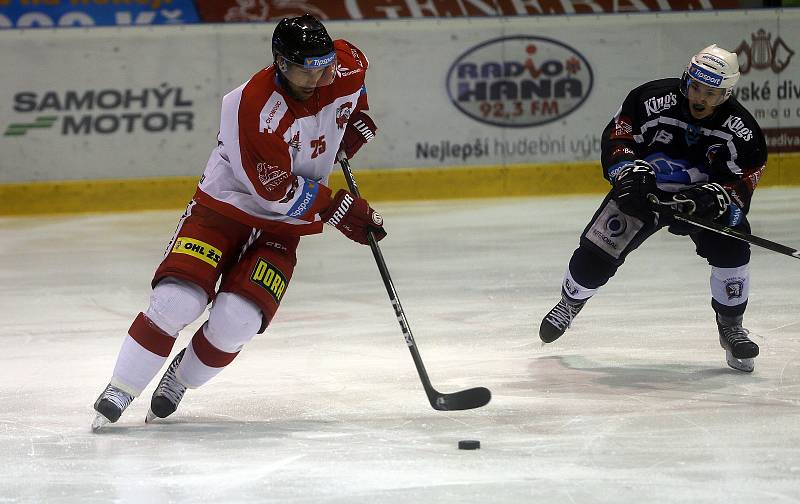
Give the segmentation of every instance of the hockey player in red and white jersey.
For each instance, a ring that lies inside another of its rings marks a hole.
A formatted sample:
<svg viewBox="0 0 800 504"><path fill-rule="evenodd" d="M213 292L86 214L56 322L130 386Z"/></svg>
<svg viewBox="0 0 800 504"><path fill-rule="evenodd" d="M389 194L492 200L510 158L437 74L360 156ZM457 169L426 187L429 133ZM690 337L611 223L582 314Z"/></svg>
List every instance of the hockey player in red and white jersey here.
<svg viewBox="0 0 800 504"><path fill-rule="evenodd" d="M697 254L710 264L711 305L715 313L720 344L725 349L728 366L741 371L752 372L759 349L741 325L748 300L750 247L748 243L667 219L654 211L651 196L667 202L696 217L710 219L749 234L750 229L747 217L753 193L766 164L767 152L764 136L755 119L736 99L732 91L740 76L737 55L712 44L691 58L681 79L662 79L643 84L630 92L615 116L606 127L601 141L604 176L613 186L581 236L579 248L574 251L562 283L562 298L540 323L540 339L547 344L561 337L590 298L613 276L629 254L665 225L673 234L688 235L695 245Z"/></svg>
<svg viewBox="0 0 800 504"><path fill-rule="evenodd" d="M340 189L335 195L326 184L339 156L351 157L375 135L376 125L364 111L369 108L364 80L369 61L360 50L345 40L333 41L322 24L311 15L283 19L274 30L272 41L273 64L255 74L252 78L223 97L217 147L213 150L194 196L186 210L152 281L153 289L149 307L135 318L122 344L111 380L93 406L97 413L92 429L117 421L124 410L154 378L169 357L180 330L200 317L210 301L209 318L193 336L189 345L175 356L153 394L147 420L166 417L175 411L187 388L199 388L231 363L245 344L264 330L275 315L291 279L296 262L296 252L301 236L321 232L325 222L360 244L366 244L369 231L379 240L386 236L381 216L364 200Z"/></svg>

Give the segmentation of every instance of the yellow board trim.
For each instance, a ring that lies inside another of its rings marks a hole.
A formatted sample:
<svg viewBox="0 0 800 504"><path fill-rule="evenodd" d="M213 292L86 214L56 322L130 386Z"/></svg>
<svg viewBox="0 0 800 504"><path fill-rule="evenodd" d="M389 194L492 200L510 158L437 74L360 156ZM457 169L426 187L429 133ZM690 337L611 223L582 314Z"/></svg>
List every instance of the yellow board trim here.
<svg viewBox="0 0 800 504"><path fill-rule="evenodd" d="M399 201L416 200L603 193L608 190L608 184L601 176L599 162L540 164L526 164L499 166L471 166L406 169L359 169L357 158L352 165L362 194L371 201ZM35 182L0 184L0 215L23 215L90 212L105 212L184 208L194 193L199 176L193 177ZM759 187L778 186L800 186L800 153L771 154ZM336 169L331 177L331 187L337 189L346 186L341 171Z"/></svg>

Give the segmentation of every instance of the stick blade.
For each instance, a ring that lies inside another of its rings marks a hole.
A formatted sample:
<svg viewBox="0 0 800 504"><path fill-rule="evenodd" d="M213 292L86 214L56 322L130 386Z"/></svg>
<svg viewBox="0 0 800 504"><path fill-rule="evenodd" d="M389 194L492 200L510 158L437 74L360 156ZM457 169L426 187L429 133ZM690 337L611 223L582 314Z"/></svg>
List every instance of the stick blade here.
<svg viewBox="0 0 800 504"><path fill-rule="evenodd" d="M473 409L481 407L490 402L491 398L491 393L487 388L481 387L477 387L449 394L437 394L429 396L430 403L433 408L440 411L452 411Z"/></svg>

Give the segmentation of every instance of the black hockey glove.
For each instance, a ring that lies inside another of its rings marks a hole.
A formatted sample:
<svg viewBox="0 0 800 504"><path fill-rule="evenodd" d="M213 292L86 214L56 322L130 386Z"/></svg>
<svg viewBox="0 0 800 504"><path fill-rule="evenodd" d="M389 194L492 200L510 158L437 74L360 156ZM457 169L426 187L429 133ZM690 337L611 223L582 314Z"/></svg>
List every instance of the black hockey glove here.
<svg viewBox="0 0 800 504"><path fill-rule="evenodd" d="M678 203L681 212L697 217L715 219L724 214L731 202L730 196L724 188L718 183L704 183L679 192L673 196L673 200Z"/></svg>
<svg viewBox="0 0 800 504"><path fill-rule="evenodd" d="M656 191L656 175L654 169L646 160L635 160L634 162L623 167L614 179L611 195L623 212L630 215L639 215L649 211L648 195Z"/></svg>

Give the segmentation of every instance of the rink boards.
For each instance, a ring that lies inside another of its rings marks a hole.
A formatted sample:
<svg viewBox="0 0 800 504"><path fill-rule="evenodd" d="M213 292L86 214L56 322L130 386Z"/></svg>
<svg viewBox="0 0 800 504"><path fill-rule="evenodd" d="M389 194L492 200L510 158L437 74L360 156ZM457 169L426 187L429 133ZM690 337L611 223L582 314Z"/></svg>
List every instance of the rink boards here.
<svg viewBox="0 0 800 504"><path fill-rule="evenodd" d="M380 128L377 137L352 162L367 196L375 200L393 200L602 192L607 186L598 167L601 131L631 88L653 78L680 76L688 56L712 41L739 53L742 69L737 98L752 112L767 135L771 156L762 185L800 185L800 79L793 78L800 68L800 9L764 10L614 15L364 21L329 21L329 29L336 38L346 38L365 51L371 63L367 78L371 114ZM269 45L272 23L249 24L0 31L0 66L16 70L5 76L0 94L0 214L176 208L186 204L216 142L221 97L270 62ZM334 185L344 185L335 167Z"/></svg>

